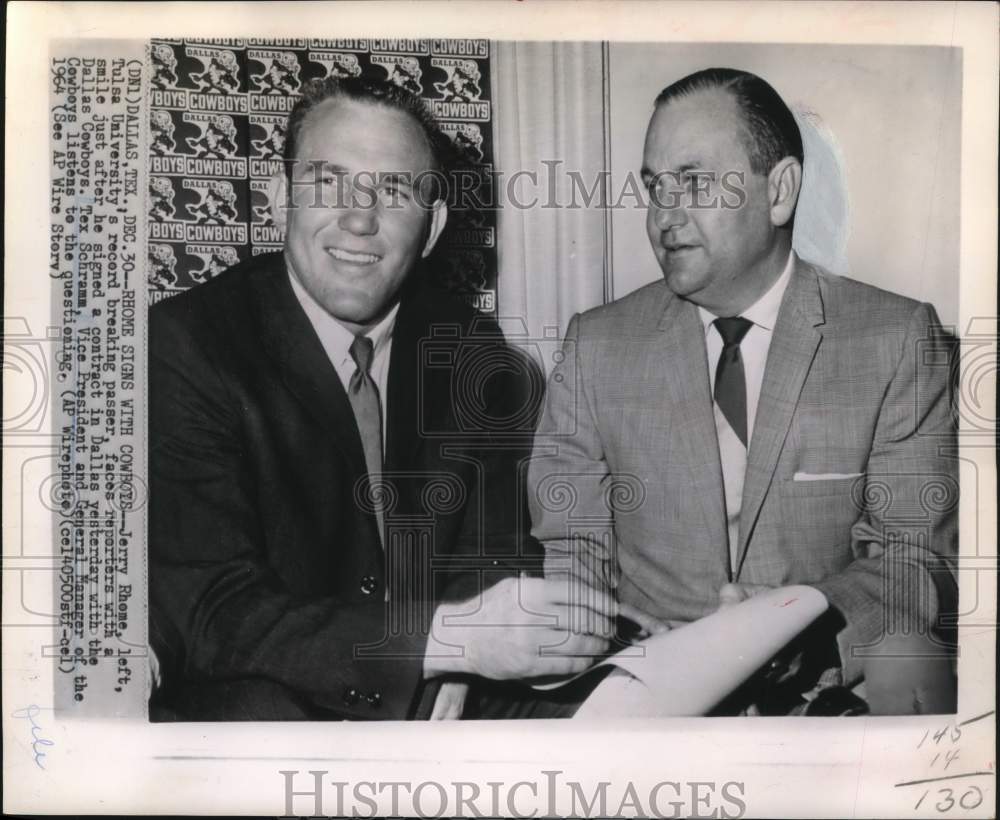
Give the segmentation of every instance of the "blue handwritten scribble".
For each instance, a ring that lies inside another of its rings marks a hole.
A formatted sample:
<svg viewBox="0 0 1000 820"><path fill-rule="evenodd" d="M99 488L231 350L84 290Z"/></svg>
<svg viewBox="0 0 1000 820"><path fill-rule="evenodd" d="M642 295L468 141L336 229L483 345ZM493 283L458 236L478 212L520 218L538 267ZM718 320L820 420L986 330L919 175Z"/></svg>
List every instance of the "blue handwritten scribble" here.
<svg viewBox="0 0 1000 820"><path fill-rule="evenodd" d="M41 729L36 720L42 709L33 704L14 711L11 716L15 719L23 719L29 721L33 740L32 747L35 763L40 769L45 769L43 761L46 756L45 747L50 747L55 745L54 741L47 739L41 735Z"/></svg>

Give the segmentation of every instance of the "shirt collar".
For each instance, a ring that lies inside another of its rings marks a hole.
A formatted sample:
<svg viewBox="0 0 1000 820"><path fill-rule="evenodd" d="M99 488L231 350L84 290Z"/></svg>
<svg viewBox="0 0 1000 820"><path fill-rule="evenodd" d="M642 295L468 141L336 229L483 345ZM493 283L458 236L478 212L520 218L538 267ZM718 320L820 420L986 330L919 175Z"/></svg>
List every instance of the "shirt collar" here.
<svg viewBox="0 0 1000 820"><path fill-rule="evenodd" d="M784 270L768 291L764 294L752 305L739 315L768 331L772 331L776 323L783 296L791 277L796 257L794 251L790 251ZM699 305L699 313L706 335L717 317Z"/></svg>
<svg viewBox="0 0 1000 820"><path fill-rule="evenodd" d="M330 360L339 366L349 363L353 366L349 350L356 336L322 307L301 284L290 269L288 275L291 286L296 297L316 332ZM395 322L399 307L398 302L377 325L365 334L373 343L373 358L378 356L391 340Z"/></svg>

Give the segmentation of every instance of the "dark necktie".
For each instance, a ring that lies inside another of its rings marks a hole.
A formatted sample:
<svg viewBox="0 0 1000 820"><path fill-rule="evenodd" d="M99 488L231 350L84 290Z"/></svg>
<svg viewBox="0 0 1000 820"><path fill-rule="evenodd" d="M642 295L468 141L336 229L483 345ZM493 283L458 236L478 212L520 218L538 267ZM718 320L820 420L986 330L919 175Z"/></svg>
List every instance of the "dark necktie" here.
<svg viewBox="0 0 1000 820"><path fill-rule="evenodd" d="M369 480L373 482L382 472L382 428L380 400L377 386L371 378L370 369L373 357L373 341L365 336L357 336L351 346L349 352L357 368L350 379L348 393L362 441ZM384 547L384 513L380 503L381 493L373 484L369 495L375 508L381 542Z"/></svg>
<svg viewBox="0 0 1000 820"><path fill-rule="evenodd" d="M724 343L716 371L714 394L715 401L733 430L746 448L748 440L747 431L747 405L744 367L740 351L740 343L754 323L741 317L715 319L714 323Z"/></svg>

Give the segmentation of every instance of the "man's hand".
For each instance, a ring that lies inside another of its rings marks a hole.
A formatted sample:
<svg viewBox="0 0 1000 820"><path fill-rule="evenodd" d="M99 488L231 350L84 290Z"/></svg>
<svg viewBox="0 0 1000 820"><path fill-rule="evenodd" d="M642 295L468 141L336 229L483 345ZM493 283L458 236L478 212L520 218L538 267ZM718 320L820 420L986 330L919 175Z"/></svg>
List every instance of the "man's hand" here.
<svg viewBox="0 0 1000 820"><path fill-rule="evenodd" d="M614 619L622 609L610 594L577 584L568 584L547 579L522 577L504 579L469 601L457 604L441 603L435 613L424 663L425 677L449 673L471 673L494 679L512 679L577 673L590 667L596 657L608 651L614 630Z"/></svg>
<svg viewBox="0 0 1000 820"><path fill-rule="evenodd" d="M863 659L863 671L865 683L865 696L872 715L942 714L954 711L956 704L956 683L952 668L951 658L945 654L943 648L923 635L885 636L873 650L878 653Z"/></svg>
<svg viewBox="0 0 1000 820"><path fill-rule="evenodd" d="M574 585L576 597L593 595L595 590L607 590L609 595L614 595L615 584L609 584L603 573L602 559L594 556L591 552L584 551L574 557L572 564L547 562L545 572L546 581L566 585ZM624 602L618 602L617 616L630 620L639 627L635 637L643 638L669 630L683 622L663 622ZM575 610L576 620L569 624L570 632L597 633L596 625L590 624L591 610L583 607Z"/></svg>
<svg viewBox="0 0 1000 820"><path fill-rule="evenodd" d="M673 628L684 625L685 621L661 621L641 611L629 604L619 602L618 607L618 615L635 623L640 627L636 637L642 638L668 631Z"/></svg>
<svg viewBox="0 0 1000 820"><path fill-rule="evenodd" d="M876 647L869 648L870 655L863 660L864 695L872 715L942 714L954 711L956 704L956 683L951 660L943 648L924 635L885 636ZM773 587L765 585L728 583L719 592L720 609L737 604Z"/></svg>

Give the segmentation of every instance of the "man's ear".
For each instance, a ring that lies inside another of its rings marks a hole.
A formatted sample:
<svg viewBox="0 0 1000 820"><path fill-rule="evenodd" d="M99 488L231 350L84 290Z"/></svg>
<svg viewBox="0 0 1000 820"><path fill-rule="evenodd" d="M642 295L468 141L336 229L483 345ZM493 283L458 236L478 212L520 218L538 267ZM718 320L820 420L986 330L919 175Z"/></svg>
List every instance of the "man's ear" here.
<svg viewBox="0 0 1000 820"><path fill-rule="evenodd" d="M777 227L787 225L793 217L801 187L802 177L802 166L796 158L788 156L782 159L773 167L768 177L768 189L770 204L770 214L772 224Z"/></svg>
<svg viewBox="0 0 1000 820"><path fill-rule="evenodd" d="M430 220L427 238L421 255L423 259L429 256L438 240L446 224L448 215L448 210L446 202L442 199L437 199L431 207Z"/></svg>
<svg viewBox="0 0 1000 820"><path fill-rule="evenodd" d="M270 211L275 225L285 231L287 220L288 200L287 202L288 189L287 178L283 168L272 174L268 186L268 202Z"/></svg>

